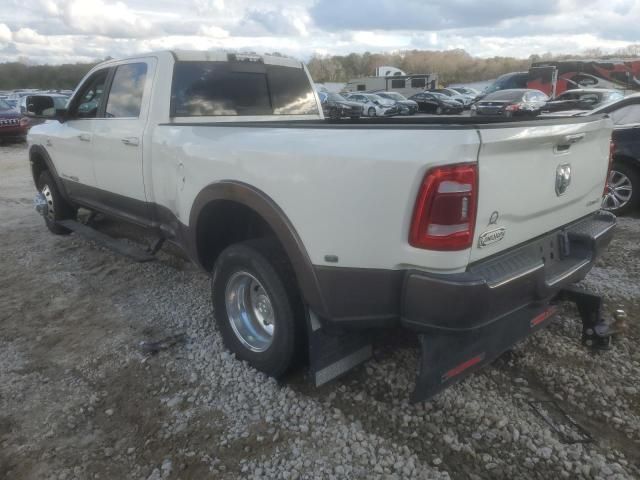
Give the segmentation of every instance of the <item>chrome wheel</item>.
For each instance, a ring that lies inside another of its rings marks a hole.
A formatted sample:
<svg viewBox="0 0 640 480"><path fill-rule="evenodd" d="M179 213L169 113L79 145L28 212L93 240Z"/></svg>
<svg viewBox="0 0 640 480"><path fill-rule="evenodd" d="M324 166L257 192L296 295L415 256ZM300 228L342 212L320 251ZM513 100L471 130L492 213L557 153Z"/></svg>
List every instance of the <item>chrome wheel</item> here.
<svg viewBox="0 0 640 480"><path fill-rule="evenodd" d="M227 313L233 331L242 344L252 351L257 352L264 352L272 344L275 327L275 316L272 303L270 298L260 281L250 273L244 271L240 271L233 274L227 283L225 291L225 301Z"/></svg>
<svg viewBox="0 0 640 480"><path fill-rule="evenodd" d="M627 205L631 199L633 193L631 180L623 173L615 170L611 170L608 180L605 193L602 204L602 207L606 209L615 211Z"/></svg>
<svg viewBox="0 0 640 480"><path fill-rule="evenodd" d="M47 204L46 216L50 221L55 221L55 209L52 192L48 185L45 184L41 192L44 196Z"/></svg>

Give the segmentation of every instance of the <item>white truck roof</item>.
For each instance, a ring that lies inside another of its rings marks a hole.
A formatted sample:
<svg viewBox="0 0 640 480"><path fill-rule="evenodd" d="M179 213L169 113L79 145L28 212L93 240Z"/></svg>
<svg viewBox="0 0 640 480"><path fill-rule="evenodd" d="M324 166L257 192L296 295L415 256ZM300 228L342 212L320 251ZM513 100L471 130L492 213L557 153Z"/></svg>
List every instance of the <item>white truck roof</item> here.
<svg viewBox="0 0 640 480"><path fill-rule="evenodd" d="M291 57L250 53L238 52L222 50L164 50L160 51L149 52L123 58L113 59L107 60L99 65L103 65L114 62L151 56L172 56L179 61L227 61L234 56L237 58L250 58L261 59L264 64L282 66L294 68L303 68L303 63Z"/></svg>

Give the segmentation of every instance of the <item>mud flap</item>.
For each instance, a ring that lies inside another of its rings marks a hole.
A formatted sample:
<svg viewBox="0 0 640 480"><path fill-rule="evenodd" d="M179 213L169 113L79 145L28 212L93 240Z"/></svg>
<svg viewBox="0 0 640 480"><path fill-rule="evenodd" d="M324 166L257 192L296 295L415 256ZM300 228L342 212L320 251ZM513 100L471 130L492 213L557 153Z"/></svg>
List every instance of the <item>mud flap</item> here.
<svg viewBox="0 0 640 480"><path fill-rule="evenodd" d="M372 355L371 335L367 332L329 333L323 328L321 322L313 312L309 311L307 315L307 327L309 350L309 371L311 380L316 387L324 384L344 374L369 359Z"/></svg>
<svg viewBox="0 0 640 480"><path fill-rule="evenodd" d="M556 307L545 305L536 307L527 307L503 317L489 325L470 332L444 334L446 333L419 334L420 353L417 378L415 388L411 398L412 402L424 401L459 381L480 368L490 363L518 342L548 323L556 311Z"/></svg>

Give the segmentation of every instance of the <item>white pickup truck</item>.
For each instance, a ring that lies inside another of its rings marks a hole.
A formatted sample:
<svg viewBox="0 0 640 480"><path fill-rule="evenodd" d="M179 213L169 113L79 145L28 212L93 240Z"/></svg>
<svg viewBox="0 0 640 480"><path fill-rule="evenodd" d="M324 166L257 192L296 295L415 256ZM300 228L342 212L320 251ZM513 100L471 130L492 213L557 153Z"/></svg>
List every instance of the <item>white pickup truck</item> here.
<svg viewBox="0 0 640 480"><path fill-rule="evenodd" d="M318 385L364 361L371 355L370 332L402 327L417 332L422 348L416 401L433 394L485 364L549 321L553 310L549 302L587 274L600 250L610 242L616 217L599 210L609 163L611 121L603 117L557 118L517 121L470 118L407 118L327 122L305 65L289 58L212 52L172 51L100 63L85 76L64 110L56 110L46 97L31 96L27 104L30 115L49 119L28 132L29 156L41 211L51 232L61 235L73 231L78 207L143 225L180 247L211 276L214 317L228 349L265 373L278 377L306 360Z"/></svg>

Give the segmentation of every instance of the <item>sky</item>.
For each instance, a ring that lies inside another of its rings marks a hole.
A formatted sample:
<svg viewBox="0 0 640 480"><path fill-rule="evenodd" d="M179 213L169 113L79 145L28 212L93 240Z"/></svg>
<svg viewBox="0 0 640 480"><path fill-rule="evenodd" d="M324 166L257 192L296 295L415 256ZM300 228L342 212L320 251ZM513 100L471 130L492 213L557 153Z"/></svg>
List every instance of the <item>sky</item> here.
<svg viewBox="0 0 640 480"><path fill-rule="evenodd" d="M461 48L478 57L506 56L525 57L546 52L575 54L594 48L612 52L631 43L640 43L640 0L286 0L126 0L0 0L0 62L21 60L39 64L54 64L100 60L109 56L117 58L161 49L221 49L263 52L278 52L305 60L316 54L338 54L416 49L443 50Z"/></svg>

